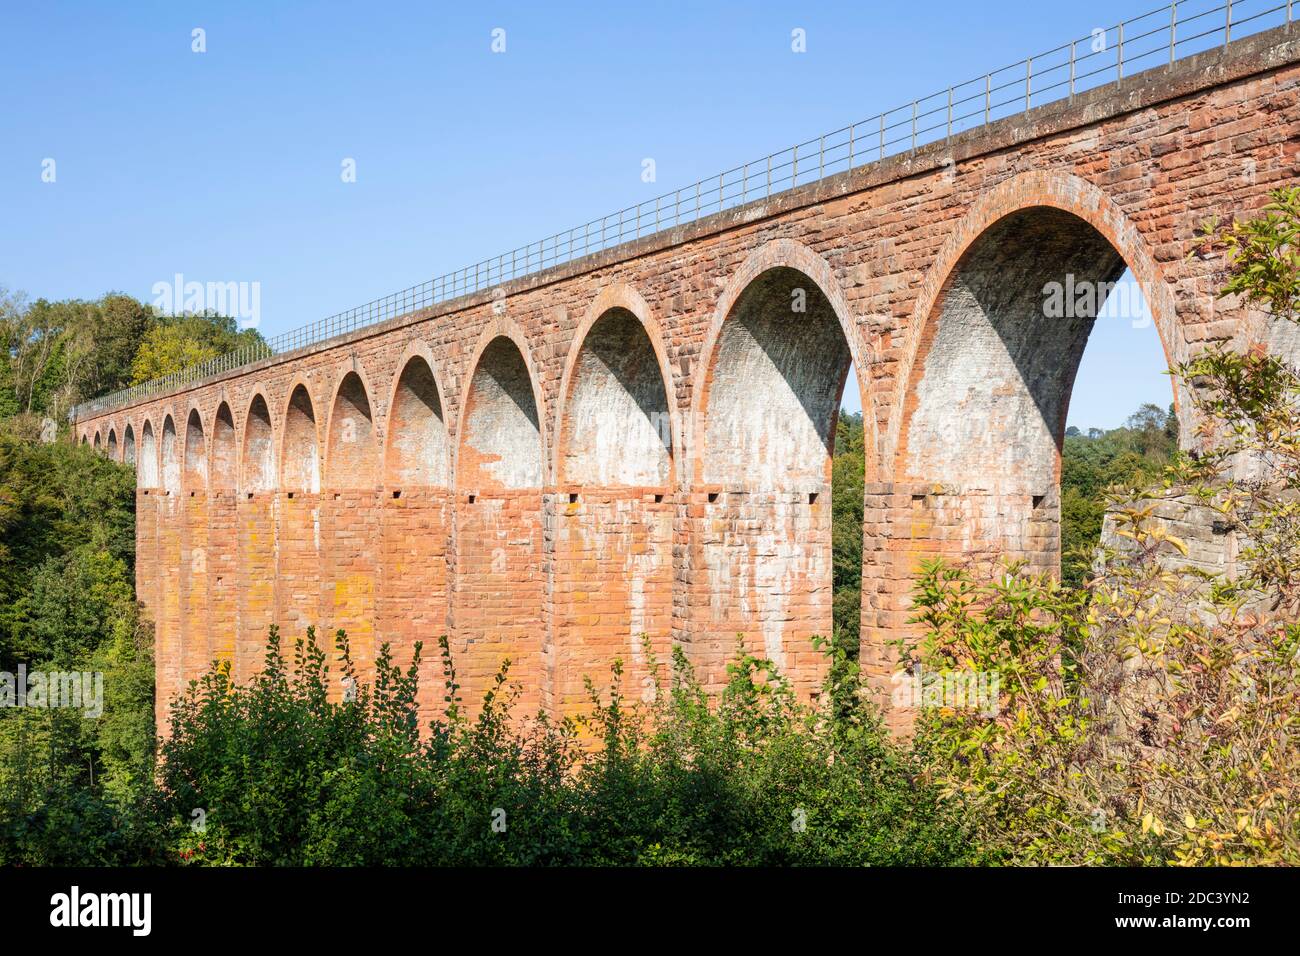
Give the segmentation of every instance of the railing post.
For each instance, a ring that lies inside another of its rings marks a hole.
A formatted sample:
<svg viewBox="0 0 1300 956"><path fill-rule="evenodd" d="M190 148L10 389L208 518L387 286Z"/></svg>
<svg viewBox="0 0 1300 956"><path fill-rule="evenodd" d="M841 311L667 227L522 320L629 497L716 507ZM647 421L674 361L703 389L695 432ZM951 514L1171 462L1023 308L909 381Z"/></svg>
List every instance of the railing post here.
<svg viewBox="0 0 1300 956"><path fill-rule="evenodd" d="M1225 34L1224 47L1228 45L1231 39L1232 11L1232 0L1226 0L1225 7L1226 16L1225 25Z"/></svg>
<svg viewBox="0 0 1300 956"><path fill-rule="evenodd" d="M1028 113L1031 107L1032 81L1032 56L1026 60L1026 78L1025 101L1025 112Z"/></svg>
<svg viewBox="0 0 1300 956"><path fill-rule="evenodd" d="M1124 25L1122 21L1119 26L1119 45L1115 47L1115 68L1118 73L1120 80L1124 79Z"/></svg>
<svg viewBox="0 0 1300 956"><path fill-rule="evenodd" d="M1075 94L1076 70L1076 40L1071 40L1070 45L1069 72L1069 95L1071 102Z"/></svg>
<svg viewBox="0 0 1300 956"><path fill-rule="evenodd" d="M824 134L819 139L819 164L818 168L819 172L818 177L819 182L824 176L824 142L825 138Z"/></svg>
<svg viewBox="0 0 1300 956"><path fill-rule="evenodd" d="M850 171L853 167L854 139L855 124L851 124L849 128L848 164L848 168Z"/></svg>
<svg viewBox="0 0 1300 956"><path fill-rule="evenodd" d="M917 127L918 105L918 101L914 100L913 104L911 126L911 147L913 151L916 147Z"/></svg>
<svg viewBox="0 0 1300 956"><path fill-rule="evenodd" d="M879 158L882 159L885 157L885 131L886 127L885 120L885 113L880 114L879 147Z"/></svg>
<svg viewBox="0 0 1300 956"><path fill-rule="evenodd" d="M1170 36L1169 55L1169 63L1171 67L1175 61L1176 41L1177 13L1177 2L1171 4Z"/></svg>
<svg viewBox="0 0 1300 956"><path fill-rule="evenodd" d="M951 141L952 129L953 92L953 87L950 86L948 90L947 103L947 140Z"/></svg>
<svg viewBox="0 0 1300 956"><path fill-rule="evenodd" d="M986 73L984 120L985 126L990 122L991 104L991 75Z"/></svg>
<svg viewBox="0 0 1300 956"><path fill-rule="evenodd" d="M797 184L798 160L797 150L799 145L795 145L792 150L792 181L791 188L794 188Z"/></svg>

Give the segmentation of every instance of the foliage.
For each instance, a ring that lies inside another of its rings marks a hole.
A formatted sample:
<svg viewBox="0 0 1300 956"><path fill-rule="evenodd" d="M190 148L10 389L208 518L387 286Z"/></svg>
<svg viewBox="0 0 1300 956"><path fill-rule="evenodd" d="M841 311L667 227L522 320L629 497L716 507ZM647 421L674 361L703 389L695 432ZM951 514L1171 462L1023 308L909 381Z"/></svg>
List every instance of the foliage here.
<svg viewBox="0 0 1300 956"><path fill-rule="evenodd" d="M257 330L239 330L233 318L213 315L160 316L151 307L125 294L110 292L97 300L27 301L24 296L0 288L0 416L0 421L19 415L47 416L61 422L74 404L242 347L265 347Z"/></svg>
<svg viewBox="0 0 1300 956"><path fill-rule="evenodd" d="M1061 495L1061 578L1068 587L1082 587L1094 562L1107 506L1107 492L1119 488L1139 488L1158 480L1178 448L1178 424L1172 405L1166 412L1153 404L1144 404L1123 427L1106 431L1094 429L1085 435L1074 428L1067 432L1062 452Z"/></svg>
<svg viewBox="0 0 1300 956"><path fill-rule="evenodd" d="M504 666L472 717L462 705L445 638L442 645L448 711L422 740L416 729L416 665L402 673L382 650L372 683L360 683L353 700L331 700L325 656L311 632L294 643L293 666L286 665L273 630L263 673L247 686L231 685L226 666L215 667L178 702L160 766L161 821L180 859L201 863L344 865L731 864L883 864L969 862L976 859L955 817L939 808L936 792L916 779L907 752L891 742L864 703L837 721L797 704L788 686L767 662L739 654L717 706L711 708L679 650L666 670L655 661L655 700L630 706L616 692L606 697L589 684L590 712L579 723L520 719L513 712L518 692ZM619 687L621 664L614 662L611 686ZM346 637L337 640L346 662ZM190 828L201 816L203 833Z"/></svg>
<svg viewBox="0 0 1300 956"><path fill-rule="evenodd" d="M265 347L261 334L254 329L240 330L233 318L210 315L183 315L171 317L158 317L140 342L131 365L131 384L138 384L167 375L241 348Z"/></svg>
<svg viewBox="0 0 1300 956"><path fill-rule="evenodd" d="M995 581L976 580L963 569L927 564L914 596L921 636L904 647L914 667L995 672L1002 691L998 713L990 717L952 708L921 711L917 750L946 794L961 799L981 845L1018 862L1156 864L1300 863L1300 749L1294 744L1300 721L1300 521L1300 373L1259 349L1210 349L1173 371L1191 385L1199 428L1197 453L1175 456L1158 487L1111 498L1118 541L1082 594L1011 567ZM1257 220L1209 228L1197 251L1224 250L1225 292L1268 309L1277 320L1298 320L1293 241L1300 207L1295 190L1281 190ZM1186 563L1188 548L1157 510L1171 500L1240 540L1236 575L1215 577Z"/></svg>
<svg viewBox="0 0 1300 956"><path fill-rule="evenodd" d="M841 412L837 423L834 455L832 465L832 554L834 635L837 643L851 659L856 659L860 637L860 621L865 452L864 431L862 414Z"/></svg>
<svg viewBox="0 0 1300 956"><path fill-rule="evenodd" d="M134 477L130 471L79 445L35 443L0 429L0 668L13 675L21 663L30 671L72 671L102 674L103 715L87 719L81 712L25 708L0 710L0 860L97 864L121 859L121 853L142 851L130 810L147 786L153 768L153 699L152 634L139 618L133 590L134 518Z"/></svg>

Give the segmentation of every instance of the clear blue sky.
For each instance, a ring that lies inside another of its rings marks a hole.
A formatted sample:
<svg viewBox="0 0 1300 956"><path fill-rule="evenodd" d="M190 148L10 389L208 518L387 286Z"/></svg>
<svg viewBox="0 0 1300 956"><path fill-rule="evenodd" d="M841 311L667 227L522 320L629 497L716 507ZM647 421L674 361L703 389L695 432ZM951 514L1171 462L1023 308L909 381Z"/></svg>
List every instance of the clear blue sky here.
<svg viewBox="0 0 1300 956"><path fill-rule="evenodd" d="M150 301L153 284L181 272L189 279L261 283L262 332L271 335L498 253L1010 63L1158 5L1134 0L1097 0L1084 6L1027 0L824 3L442 4L435 3L87 2L5 3L0 13L0 210L0 284L35 298L95 297L117 289ZM1093 335L1075 393L1070 423L1111 427L1143 401L1170 401L1154 330L1115 320ZM806 30L807 53L791 53L791 30ZM656 159L657 183L641 182L641 161ZM506 53L491 53L491 31L506 29ZM191 52L193 28L206 30L207 53ZM341 162L356 159L357 182L341 182ZM56 183L40 180L45 158L56 159Z"/></svg>

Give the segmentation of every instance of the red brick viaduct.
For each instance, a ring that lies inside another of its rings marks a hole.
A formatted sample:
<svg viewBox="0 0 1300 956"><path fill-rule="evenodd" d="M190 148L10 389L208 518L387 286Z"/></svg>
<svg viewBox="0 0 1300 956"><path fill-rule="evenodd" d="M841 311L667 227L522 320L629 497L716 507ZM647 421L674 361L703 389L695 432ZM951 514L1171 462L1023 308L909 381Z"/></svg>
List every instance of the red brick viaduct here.
<svg viewBox="0 0 1300 956"><path fill-rule="evenodd" d="M566 715L582 704L584 674L607 685L611 659L623 658L628 691L639 696L647 674L642 634L660 660L679 643L708 688L717 688L738 642L775 660L804 694L816 694L825 663L809 639L832 629L830 457L837 412L852 362L866 415L867 462L861 619L863 667L875 690L889 690L892 641L906 625L909 585L921 556L1016 555L1046 569L1059 562L1059 451L1073 378L1093 320L1044 317L1045 283L1115 280L1127 264L1143 287L1168 357L1179 361L1212 342L1261 342L1294 355L1293 340L1260 316L1214 296L1217 261L1186 257L1198 223L1259 208L1270 189L1293 179L1300 142L1300 44L1282 27L942 141L482 291L76 421L74 434L137 466L137 593L156 624L158 709L213 658L229 659L241 681L260 667L267 627L346 629L363 674L386 641L400 663L424 640L426 713L442 698L435 639L448 634L468 704L476 700L507 655L527 706ZM1178 397L1186 434L1189 402Z"/></svg>

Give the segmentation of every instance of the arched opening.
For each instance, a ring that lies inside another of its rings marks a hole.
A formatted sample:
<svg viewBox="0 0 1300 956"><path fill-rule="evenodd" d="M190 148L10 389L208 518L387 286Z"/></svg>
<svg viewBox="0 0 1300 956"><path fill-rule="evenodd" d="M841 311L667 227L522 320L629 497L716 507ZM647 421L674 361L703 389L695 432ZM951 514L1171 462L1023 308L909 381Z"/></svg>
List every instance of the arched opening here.
<svg viewBox="0 0 1300 956"><path fill-rule="evenodd" d="M562 473L565 484L604 486L661 486L670 481L673 449L667 392L655 350L642 322L627 309L615 308L605 313L592 326L582 342L573 373L564 422Z"/></svg>
<svg viewBox="0 0 1300 956"><path fill-rule="evenodd" d="M138 487L149 489L158 487L158 456L157 443L151 423L146 420L142 427L140 455L137 471Z"/></svg>
<svg viewBox="0 0 1300 956"><path fill-rule="evenodd" d="M464 664L466 701L479 700L504 658L512 659L511 675L525 688L519 707L529 710L549 705L549 683L546 679L545 650L548 636L542 618L546 597L543 564L543 449L538 405L525 357L511 336L497 335L482 349L466 390L460 428L455 478L459 492L455 503L456 579L452 588L456 641L453 652Z"/></svg>
<svg viewBox="0 0 1300 956"><path fill-rule="evenodd" d="M124 428L123 441L123 460L125 464L134 466L136 462L136 447L134 433L132 425L128 423Z"/></svg>
<svg viewBox="0 0 1300 956"><path fill-rule="evenodd" d="M819 493L829 483L835 419L852 356L834 308L815 282L799 270L777 266L756 277L736 301L717 341L708 387L702 478L705 484L748 491Z"/></svg>
<svg viewBox="0 0 1300 956"><path fill-rule="evenodd" d="M555 580L582 582L573 588L558 588L552 599L555 705L560 716L570 716L585 707L587 678L603 691L611 660L625 661L623 693L634 693L649 678L646 642L658 660L671 654L673 591L673 503L669 494L673 471L673 432L667 388L656 348L642 319L627 307L615 306L600 313L576 342L566 377L559 428L558 474L565 491L556 509L552 566ZM600 615L593 618L592 594L600 594Z"/></svg>
<svg viewBox="0 0 1300 956"><path fill-rule="evenodd" d="M543 462L539 415L526 363L517 345L507 336L498 336L485 348L474 371L467 398L464 424L457 465L457 483L462 488L492 490L515 490L541 488L543 481Z"/></svg>
<svg viewBox="0 0 1300 956"><path fill-rule="evenodd" d="M101 437L100 432L96 431L94 437L93 442L93 446L94 450L99 451L101 450Z"/></svg>
<svg viewBox="0 0 1300 956"><path fill-rule="evenodd" d="M414 642L426 635L448 632L448 546L450 538L451 449L444 407L430 361L422 354L414 354L402 365L390 401L384 457L384 482L390 492L383 496L381 516L382 568L401 568L401 573L380 575L378 591L378 632L392 642L395 663L406 668L413 658ZM424 653L428 673L421 674L419 703L422 722L428 722L444 705L432 654Z"/></svg>
<svg viewBox="0 0 1300 956"><path fill-rule="evenodd" d="M372 412L365 386L357 372L349 372L340 383L334 402L329 421L325 484L330 489L359 489L374 488L377 484L377 460Z"/></svg>
<svg viewBox="0 0 1300 956"><path fill-rule="evenodd" d="M251 401L245 424L242 457L241 489L249 494L272 491L276 485L273 434L269 409L264 397L257 393Z"/></svg>
<svg viewBox="0 0 1300 956"><path fill-rule="evenodd" d="M205 491L207 479L207 457L205 437L201 416L198 409L191 409L187 420L184 462L184 483L186 488L192 491Z"/></svg>
<svg viewBox="0 0 1300 956"><path fill-rule="evenodd" d="M276 582L277 611L286 633L301 634L309 627L321 624L321 516L319 504L320 478L320 461L316 420L312 401L305 385L299 384L292 391L285 412L280 465L282 498L277 497Z"/></svg>
<svg viewBox="0 0 1300 956"><path fill-rule="evenodd" d="M962 555L993 563L1005 558L1023 558L1034 570L1059 572L1061 553L1061 457L1074 383L1089 336L1127 267L1121 254L1093 225L1066 210L1045 206L1019 210L994 222L969 246L947 278L925 328L912 372L896 466L898 476L913 483L913 529L948 529L949 538L960 541ZM952 551L935 534L922 530L916 552Z"/></svg>
<svg viewBox="0 0 1300 956"><path fill-rule="evenodd" d="M431 367L423 357L417 355L410 359L401 372L393 398L385 462L385 479L387 484L399 489L403 487L446 487L450 485L449 438L439 393Z"/></svg>
<svg viewBox="0 0 1300 956"><path fill-rule="evenodd" d="M278 621L277 534L266 531L276 527L276 507L279 503L271 494L277 486L274 434L269 406L263 394L255 392L249 402L243 425L237 510L237 558L241 581L236 594L238 628L233 651L235 677L243 681L258 671L263 658L268 626Z"/></svg>
<svg viewBox="0 0 1300 956"><path fill-rule="evenodd" d="M117 460L118 448L118 443L115 429L110 429L107 440L106 449L108 457L113 460Z"/></svg>
<svg viewBox="0 0 1300 956"><path fill-rule="evenodd" d="M284 490L317 493L320 489L319 455L316 422L312 402L306 387L300 384L293 391L286 412L284 429L281 485Z"/></svg>
<svg viewBox="0 0 1300 956"><path fill-rule="evenodd" d="M218 406L213 426L210 482L213 488L225 491L233 490L237 485L237 445L232 413L228 404L223 401Z"/></svg>
<svg viewBox="0 0 1300 956"><path fill-rule="evenodd" d="M710 531L701 534L699 562L707 570L708 646L696 650L709 681L720 682L738 632L752 651L771 659L802 693L817 694L825 660L813 650L812 637L835 634L833 606L831 481L837 417L853 357L839 313L819 284L799 269L778 265L759 274L740 292L721 327L710 357L697 426L704 434L699 470L705 496L703 522Z"/></svg>
<svg viewBox="0 0 1300 956"><path fill-rule="evenodd" d="M182 471L181 452L174 422L169 414L164 421L161 446L163 489L173 495L180 492L182 484Z"/></svg>

